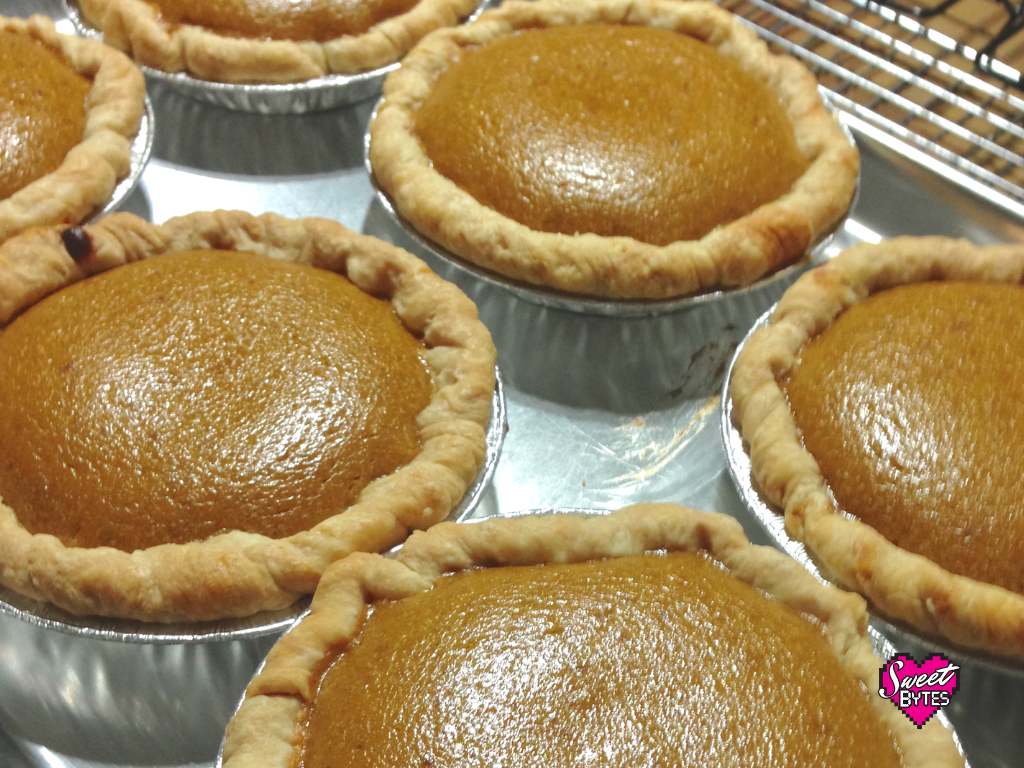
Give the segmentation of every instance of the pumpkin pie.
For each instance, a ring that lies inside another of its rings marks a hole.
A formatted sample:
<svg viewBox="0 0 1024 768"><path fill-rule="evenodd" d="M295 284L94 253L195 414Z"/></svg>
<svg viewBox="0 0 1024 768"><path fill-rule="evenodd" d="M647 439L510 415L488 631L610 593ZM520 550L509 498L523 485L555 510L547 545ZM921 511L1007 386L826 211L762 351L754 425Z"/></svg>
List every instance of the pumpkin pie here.
<svg viewBox="0 0 1024 768"><path fill-rule="evenodd" d="M423 234L461 258L514 279L570 292L616 298L663 298L746 284L796 261L840 219L851 204L859 168L858 153L821 103L813 76L795 60L775 55L732 15L710 3L669 0L510 1L463 27L438 31L425 38L389 76L370 133L369 155L374 174L402 217Z"/></svg>
<svg viewBox="0 0 1024 768"><path fill-rule="evenodd" d="M98 42L60 34L48 18L38 15L26 20L0 17L0 226L0 242L31 226L79 222L109 200L119 180L129 174L131 143L139 129L145 106L145 83L140 71L123 54Z"/></svg>
<svg viewBox="0 0 1024 768"><path fill-rule="evenodd" d="M225 734L224 768L322 768L329 765L551 765L854 766L963 766L950 733L934 720L919 730L876 692L880 662L871 649L862 599L819 584L794 561L771 549L749 545L735 519L669 505L639 505L597 520L558 515L438 526L423 535L414 534L394 559L356 554L331 568L314 597L311 613L273 648Z"/></svg>
<svg viewBox="0 0 1024 768"><path fill-rule="evenodd" d="M1019 245L982 247L944 238L901 238L874 245L858 245L800 279L781 299L767 327L754 333L737 359L732 386L736 420L749 447L755 481L771 501L785 510L787 529L840 584L862 593L882 614L959 645L1024 659L1024 583L1018 566L1024 554L1024 486L1013 458L1018 450L1017 425L1024 422L1024 372L1017 329L1024 320L1024 249Z"/></svg>
<svg viewBox="0 0 1024 768"><path fill-rule="evenodd" d="M131 55L139 63L169 73L185 73L203 80L231 83L295 83L333 74L356 74L395 63L425 34L439 27L455 25L474 10L480 0L228 0L78 0L85 18L104 33L104 40Z"/></svg>
<svg viewBox="0 0 1024 768"><path fill-rule="evenodd" d="M355 550L379 551L444 518L461 498L482 464L494 383L495 350L471 300L405 252L326 220L218 212L190 214L157 227L128 214L111 215L94 226L32 230L0 246L0 497L0 582L32 598L53 602L69 611L157 621L207 620L284 607L314 588L326 565Z"/></svg>

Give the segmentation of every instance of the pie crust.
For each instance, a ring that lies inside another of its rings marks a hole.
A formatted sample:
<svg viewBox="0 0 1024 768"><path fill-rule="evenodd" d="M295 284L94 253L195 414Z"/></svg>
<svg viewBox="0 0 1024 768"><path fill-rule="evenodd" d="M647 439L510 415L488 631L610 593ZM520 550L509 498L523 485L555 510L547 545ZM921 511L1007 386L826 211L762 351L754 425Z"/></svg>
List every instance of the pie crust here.
<svg viewBox="0 0 1024 768"><path fill-rule="evenodd" d="M241 616L286 606L313 590L327 565L354 551L379 551L401 542L412 528L426 528L443 519L459 501L481 467L486 451L485 435L495 383L495 349L473 303L453 285L436 276L421 261L392 245L352 232L334 221L311 218L292 220L271 214L256 217L240 212L190 213L157 226L129 214L115 214L90 227L35 229L0 246L0 327L41 298L82 278L149 256L207 248L250 252L327 269L343 274L362 290L391 302L402 324L425 344L423 354L436 388L430 403L418 416L422 448L420 455L402 468L369 484L350 508L303 532L279 540L236 530L187 544L166 544L128 553L110 548L70 548L51 535L28 533L10 508L0 502L0 582L32 598L49 601L76 614L98 614L153 621L191 621ZM65 242L83 243L77 259L71 257Z"/></svg>
<svg viewBox="0 0 1024 768"><path fill-rule="evenodd" d="M138 63L169 73L184 72L204 80L231 83L288 83L301 82L331 74L355 74L395 63L426 34L438 28L457 24L477 7L479 0L421 0L409 11L381 22L362 34L335 38L326 42L254 39L224 36L198 26L166 23L154 8L143 0L79 0L80 7L88 21L102 31L107 42L131 55Z"/></svg>
<svg viewBox="0 0 1024 768"><path fill-rule="evenodd" d="M310 614L273 647L262 670L251 683L237 713L228 726L223 751L224 768L293 768L304 707L316 697L315 685L328 653L358 636L364 607L376 600L394 600L425 591L443 574L481 567L583 561L663 550L710 554L739 579L820 622L828 631L836 657L873 693L877 689L880 660L874 655L868 635L864 602L857 596L820 584L793 560L770 548L754 546L747 541L738 522L725 515L702 512L670 504L640 504L603 517L581 518L565 514L490 520L474 524L444 524L411 537L393 560L377 555L354 554L330 568L314 597ZM907 768L964 766L950 735L937 720L920 730L889 702L872 695L875 712L896 740Z"/></svg>
<svg viewBox="0 0 1024 768"><path fill-rule="evenodd" d="M779 301L768 326L753 333L735 363L731 388L735 419L749 448L753 474L759 488L772 502L785 510L786 531L805 546L833 579L865 596L883 614L903 621L928 634L941 636L961 645L1024 659L1024 595L954 574L923 557L895 546L868 525L839 513L813 456L804 448L779 381L788 373L805 343L825 330L841 312L877 291L899 285L936 280L1024 283L1024 247L1018 245L976 246L966 241L934 237L903 237L876 244L858 244L798 280Z"/></svg>
<svg viewBox="0 0 1024 768"><path fill-rule="evenodd" d="M695 293L717 287L744 285L801 257L807 248L834 226L851 204L859 171L859 154L821 103L813 75L794 59L770 54L765 44L731 14L710 3L673 0L537 0L509 0L471 24L433 33L414 48L385 82L384 99L370 128L370 160L377 180L395 202L398 212L421 232L460 257L512 278L565 291L615 298L662 298ZM627 237L604 237L592 234L563 235L535 231L488 208L435 171L412 129L413 115L458 50L475 46L524 28L589 23L646 25L675 30L707 43L734 59L777 93L793 124L798 146L812 164L787 195L719 228L700 239L655 246Z"/></svg>
<svg viewBox="0 0 1024 768"><path fill-rule="evenodd" d="M138 131L145 108L145 81L137 67L121 53L98 42L58 33L52 21L40 14L25 20L0 16L0 31L10 31L26 35L62 53L71 68L93 83L88 98L85 127L81 142L70 150L61 166L55 171L37 179L9 197L0 201L0 243L31 226L77 223L109 200L118 182L129 173L131 143Z"/></svg>

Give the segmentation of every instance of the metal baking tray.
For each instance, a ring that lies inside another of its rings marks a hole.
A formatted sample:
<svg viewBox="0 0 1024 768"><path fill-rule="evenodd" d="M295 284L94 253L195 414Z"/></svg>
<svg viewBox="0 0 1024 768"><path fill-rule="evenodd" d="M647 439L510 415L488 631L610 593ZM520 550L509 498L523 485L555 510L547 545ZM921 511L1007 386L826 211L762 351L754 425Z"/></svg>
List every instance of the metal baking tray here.
<svg viewBox="0 0 1024 768"><path fill-rule="evenodd" d="M382 84L387 74L397 68L399 64L395 63L368 71L349 75L329 75L302 82L282 84L243 84L214 82L198 79L186 73L169 73L144 65L138 65L148 79L162 83L191 98L216 106L228 109L263 114L301 114L344 107L379 95ZM76 0L65 0L65 10L79 35L102 40L102 33L89 25L82 16ZM490 5L490 0L484 0L467 20L472 21Z"/></svg>
<svg viewBox="0 0 1024 768"><path fill-rule="evenodd" d="M822 234L797 261L746 286L706 291L698 294L662 299L612 299L571 293L515 279L486 268L453 253L420 232L398 212L390 195L377 182L370 160L370 134L368 129L364 142L364 165L380 206L408 236L433 257L432 263L445 262L457 273L504 289L518 297L541 306L585 314L614 317L642 317L707 305L726 298L733 299L746 295L755 295L776 284L790 282L813 264L821 263L833 250L832 246L857 201L860 191L859 177L849 209L828 232ZM840 118L840 126L851 144L856 144L852 134ZM827 108L835 115L836 111L828 100L828 91L821 90L821 94ZM382 101L378 100L370 117L371 124Z"/></svg>
<svg viewBox="0 0 1024 768"><path fill-rule="evenodd" d="M601 510L577 507L555 507L523 510L510 513L485 515L465 520L469 524L477 523L496 518L515 518L539 515L568 515L582 517L591 517L612 513L610 509ZM873 627L869 626L868 631L873 651L878 658L884 661L896 655L899 651L885 636ZM967 759L958 734L943 710L941 710L936 713L936 717L943 726L952 732L953 741L960 754L966 758L964 768L971 768L971 764ZM222 768L224 743L222 739L214 767ZM244 694L239 699L232 716L238 713L244 700ZM261 673L265 665L265 661L253 672L253 677ZM389 555L397 554L402 546L397 546ZM300 619L308 615L308 610Z"/></svg>
<svg viewBox="0 0 1024 768"><path fill-rule="evenodd" d="M494 476L471 517L545 507L613 509L639 501L671 501L735 516L755 543L774 544L738 494L730 478L719 427L721 386L733 351L755 321L781 296L786 278L751 295L646 317L598 317L537 305L450 266L427 253L399 227L378 202L363 165L363 139L373 102L307 115L263 115L227 111L185 97L157 82L149 88L158 124L153 157L123 208L157 223L184 213L221 207L294 216L325 216L356 230L388 238L420 256L472 296L495 340L505 385L509 429ZM0 617L0 662L18 666L19 694L30 696L37 674L63 693L61 701L43 700L12 714L2 705L14 694L0 688L0 767L9 768L138 768L155 765L209 768L216 758L222 730L237 701L222 707L213 693L223 688L240 692L275 637L204 645L220 654L201 674L205 683L190 692L172 672L194 652L162 645L170 668L162 683L146 690L125 688L135 669L127 665L113 677L103 677L93 657L105 648L129 646L79 637L72 655L54 637L10 617ZM856 242L904 234L965 237L980 244L1024 240L1024 218L971 192L974 179L934 159L931 170L917 164L919 150L872 125L849 122L862 154L861 196L825 257ZM979 667L970 669L947 710L974 768L1019 768L1024 750L1024 683ZM95 730L69 726L60 707L72 707L82 718L102 718L115 689L126 712L122 735L133 745L120 753L99 742ZM61 0L5 0L19 17L40 10L69 25ZM23 660L22 649L50 653L53 664L37 673ZM895 640L901 652L914 647Z"/></svg>

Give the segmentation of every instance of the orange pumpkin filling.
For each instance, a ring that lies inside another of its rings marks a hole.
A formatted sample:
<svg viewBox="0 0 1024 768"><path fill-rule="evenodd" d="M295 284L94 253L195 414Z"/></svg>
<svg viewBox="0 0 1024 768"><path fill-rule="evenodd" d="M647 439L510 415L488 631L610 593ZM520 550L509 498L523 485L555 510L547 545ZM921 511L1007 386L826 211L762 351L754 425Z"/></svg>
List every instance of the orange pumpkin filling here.
<svg viewBox="0 0 1024 768"><path fill-rule="evenodd" d="M378 23L411 10L418 0L151 0L164 20L170 23L195 25L226 36L261 39L325 42L342 36L362 34Z"/></svg>
<svg viewBox="0 0 1024 768"><path fill-rule="evenodd" d="M1024 360L1014 331L1024 323L1024 287L999 284L925 283L882 291L845 311L826 332L805 347L785 387L805 447L814 456L841 510L866 522L894 544L928 558L951 572L1024 593L1024 478L1012 458L1019 449L1020 426L1024 424Z"/></svg>
<svg viewBox="0 0 1024 768"><path fill-rule="evenodd" d="M9 31L0 31L0 200L6 199L32 182L58 169L70 149L81 142L85 124L86 100L93 84L74 71L59 53L24 35Z"/></svg>
<svg viewBox="0 0 1024 768"><path fill-rule="evenodd" d="M622 558L579 564L484 569L442 578L428 591L403 600L374 604L355 642L339 654L324 674L302 738L300 768L415 765L442 768L470 765L535 766L612 765L787 766L900 766L894 741L875 714L867 693L841 666L820 628L790 609L762 595L703 557L680 555Z"/></svg>
<svg viewBox="0 0 1024 768"><path fill-rule="evenodd" d="M416 339L405 330L389 305L362 292L343 277L328 271L235 252L197 251L151 259L120 267L71 286L34 305L0 335L0 496L30 532L53 534L70 546L110 546L129 551L161 544L197 541L228 529L282 537L304 530L350 506L368 483L411 461L420 450L417 416L428 404L434 390Z"/></svg>
<svg viewBox="0 0 1024 768"><path fill-rule="evenodd" d="M534 230L564 234L587 233L630 237L656 245L697 238L785 194L809 165L797 146L791 124L775 93L729 58L708 45L679 33L652 28L583 25L523 31L463 52L439 78L415 116L415 131L435 169L483 204Z"/></svg>

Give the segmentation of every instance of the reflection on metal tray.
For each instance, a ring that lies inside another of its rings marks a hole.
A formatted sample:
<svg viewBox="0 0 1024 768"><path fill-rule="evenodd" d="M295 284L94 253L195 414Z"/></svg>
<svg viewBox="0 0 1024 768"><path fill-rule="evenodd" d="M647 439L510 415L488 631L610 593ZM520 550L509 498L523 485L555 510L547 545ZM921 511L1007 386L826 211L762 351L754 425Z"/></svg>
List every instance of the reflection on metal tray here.
<svg viewBox="0 0 1024 768"><path fill-rule="evenodd" d="M1015 33L1024 21L1019 4L989 0L963 0L931 4L935 12L915 15L868 0L843 0L828 3L810 0L718 0L722 6L738 15L777 50L791 54L805 63L829 92L834 104L874 129L908 144L938 165L953 167L986 189L984 196L1021 216L1024 212L1024 92L1006 88L1009 82L1020 84L1024 65L1024 34L1001 36L1004 32Z"/></svg>
<svg viewBox="0 0 1024 768"><path fill-rule="evenodd" d="M370 71L347 75L329 75L302 82L281 84L244 84L213 82L199 79L184 73L169 73L143 65L139 65L146 77L164 83L190 98L228 109L265 114L300 114L333 109L354 104L378 96L385 76L399 66L396 62ZM64 0L67 13L79 34L101 40L103 35L88 24L82 16L76 0ZM467 20L473 20L490 5L490 0L484 0Z"/></svg>
<svg viewBox="0 0 1024 768"><path fill-rule="evenodd" d="M848 210L831 229L816 240L800 260L746 286L709 291L693 295L663 299L613 299L569 293L515 279L483 267L453 253L421 233L397 211L391 197L378 183L373 172L369 154L370 134L368 129L364 141L364 165L381 207L419 246L435 258L447 263L461 274L501 288L520 298L541 306L589 315L612 317L643 317L697 307L726 299L739 299L794 278L813 264L821 263L836 252L830 246L843 228L860 195L860 177ZM852 145L856 143L848 126L840 120L840 126ZM827 99L827 91L821 90L823 100L830 111L835 111ZM381 102L377 102L370 117L371 125Z"/></svg>
<svg viewBox="0 0 1024 768"><path fill-rule="evenodd" d="M547 508L527 509L499 514L481 515L465 522L470 525L496 519L525 517L539 515L568 515L580 517L589 517L607 515L614 511L610 509L599 509L576 507L551 507ZM883 661L894 657L899 651L885 636L870 625L868 631L874 654ZM950 731L955 745L960 755L965 757L964 768L972 768L966 757L959 735L944 712L940 710L936 713L936 717L946 729ZM223 757L224 743L222 739L216 762L212 768L223 768ZM244 701L244 696L240 696L232 716L236 714ZM254 678L261 673L265 665L265 660L253 673ZM398 545L388 556L394 556L402 548Z"/></svg>
<svg viewBox="0 0 1024 768"><path fill-rule="evenodd" d="M27 598L0 585L0 615L6 614L41 628L103 641L155 645L209 643L243 640L283 632L308 608L308 597L286 608L241 618L188 624L158 624L95 616L76 616L52 605ZM490 484L500 456L507 428L506 406L500 372L496 369L496 384L492 400L492 410L486 434L486 453L483 466L457 506L450 513L447 519L460 520L472 515Z"/></svg>
<svg viewBox="0 0 1024 768"><path fill-rule="evenodd" d="M750 460L742 436L733 419L733 402L729 392L733 367L738 356L753 333L767 325L774 306L758 320L737 349L727 370L722 392L721 429L730 473L740 495L752 513L779 546L798 561L820 581L828 583L814 560L806 550L803 544L791 538L786 531L783 512L762 496L753 479ZM889 634L904 640L909 639L919 646L938 652L951 654L961 661L988 666L1004 674L1017 676L1024 680L1024 663L996 657L974 649L963 648L943 640L937 640L921 634L912 628L873 613L876 624Z"/></svg>

